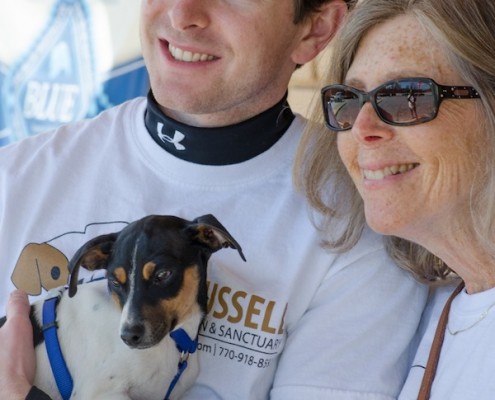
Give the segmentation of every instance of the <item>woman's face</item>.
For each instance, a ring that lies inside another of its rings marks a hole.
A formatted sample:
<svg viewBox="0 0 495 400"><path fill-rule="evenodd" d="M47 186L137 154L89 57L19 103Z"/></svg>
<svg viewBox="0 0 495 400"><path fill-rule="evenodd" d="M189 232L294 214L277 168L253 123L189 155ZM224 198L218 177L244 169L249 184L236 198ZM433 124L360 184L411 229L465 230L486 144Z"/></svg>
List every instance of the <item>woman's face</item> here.
<svg viewBox="0 0 495 400"><path fill-rule="evenodd" d="M468 215L471 186L477 172L475 166L479 163L482 138L481 125L482 118L476 106L480 100L456 100L443 100L437 117L432 121L418 125L400 127L388 125L380 120L370 103L365 103L351 130L338 133L338 147L341 157L364 201L366 218L370 226L378 232L401 237L423 244L429 234L439 230L443 232L451 222ZM403 15L376 26L363 38L352 65L346 76L345 83L365 91L369 91L389 80L408 77L428 77L443 85L468 85L450 65L445 54L412 16Z"/></svg>

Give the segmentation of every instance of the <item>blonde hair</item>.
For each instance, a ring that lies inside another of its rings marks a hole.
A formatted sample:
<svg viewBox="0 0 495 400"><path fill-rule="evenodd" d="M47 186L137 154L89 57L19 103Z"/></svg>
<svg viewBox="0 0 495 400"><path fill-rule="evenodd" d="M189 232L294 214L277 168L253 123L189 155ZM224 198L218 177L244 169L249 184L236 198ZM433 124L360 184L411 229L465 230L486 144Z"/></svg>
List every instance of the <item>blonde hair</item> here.
<svg viewBox="0 0 495 400"><path fill-rule="evenodd" d="M361 0L354 10L349 13L342 27L332 42L330 61L324 83L342 83L354 59L359 44L366 33L376 25L403 14L413 15L441 46L453 66L469 84L475 87L481 95L480 112L486 119L484 143L480 145L480 163L477 167L477 179L472 189L470 226L463 229L473 229L477 234L479 241L477 245L482 247L495 257L495 227L493 223L495 215L495 3L491 0ZM314 105L312 116L305 130L296 159L294 174L297 187L304 192L313 208L323 216L323 228L327 234L326 246L338 251L344 251L354 246L359 239L366 224L362 200L339 157L336 144L337 134L328 130L323 124L323 114L320 102ZM384 241L388 252L398 265L411 272L421 281L440 282L455 276L447 266L423 247L398 237L385 236Z"/></svg>

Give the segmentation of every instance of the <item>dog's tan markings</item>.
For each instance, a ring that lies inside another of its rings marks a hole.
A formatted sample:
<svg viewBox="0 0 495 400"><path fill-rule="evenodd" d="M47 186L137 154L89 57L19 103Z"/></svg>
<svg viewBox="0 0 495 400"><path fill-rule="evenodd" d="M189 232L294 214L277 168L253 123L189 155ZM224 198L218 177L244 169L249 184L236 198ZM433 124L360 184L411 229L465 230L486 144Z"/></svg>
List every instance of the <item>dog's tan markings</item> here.
<svg viewBox="0 0 495 400"><path fill-rule="evenodd" d="M152 262L149 262L145 264L142 271L143 277L145 281L149 281L153 275L156 268L156 264Z"/></svg>
<svg viewBox="0 0 495 400"><path fill-rule="evenodd" d="M212 248L219 249L223 247L227 247L227 243L224 243L224 238L212 229L206 226L199 226L197 234L196 239L211 246Z"/></svg>
<svg viewBox="0 0 495 400"><path fill-rule="evenodd" d="M122 285L125 285L127 281L127 275L126 270L122 267L117 267L114 271L114 275L116 280Z"/></svg>
<svg viewBox="0 0 495 400"><path fill-rule="evenodd" d="M175 312L179 318L183 318L190 313L194 304L197 304L197 296L199 284L199 274L197 270L198 266L192 266L185 269L183 284L181 289L176 297L167 301L166 309L172 312Z"/></svg>
<svg viewBox="0 0 495 400"><path fill-rule="evenodd" d="M86 269L90 270L94 270L100 267L103 262L108 258L108 254L103 252L98 248L94 248L89 251L82 257L81 261L81 265L83 265Z"/></svg>
<svg viewBox="0 0 495 400"><path fill-rule="evenodd" d="M144 318L151 322L154 327L162 326L167 330L160 333L165 335L169 330L173 328L172 323L174 319L178 325L192 314L199 311L199 307L196 300L199 284L199 274L197 270L197 266L194 265L186 269L184 273L184 277L183 286L175 298L161 301L156 307L147 307L143 309Z"/></svg>
<svg viewBox="0 0 495 400"><path fill-rule="evenodd" d="M112 292L111 295L111 297L113 301L119 309L123 310L123 305L120 300L116 293Z"/></svg>

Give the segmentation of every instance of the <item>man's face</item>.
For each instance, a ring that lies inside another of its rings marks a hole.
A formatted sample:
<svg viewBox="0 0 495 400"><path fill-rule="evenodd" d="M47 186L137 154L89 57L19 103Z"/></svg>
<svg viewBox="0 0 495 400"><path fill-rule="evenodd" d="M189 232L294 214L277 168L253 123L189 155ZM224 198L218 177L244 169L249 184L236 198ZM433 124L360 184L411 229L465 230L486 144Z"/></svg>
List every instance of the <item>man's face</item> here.
<svg viewBox="0 0 495 400"><path fill-rule="evenodd" d="M176 120L196 126L222 126L242 121L251 117L273 105L283 97L296 63L293 56L307 30L307 24L293 25L294 8L292 0L142 0L141 38L143 53L149 72L154 95L165 113Z"/></svg>

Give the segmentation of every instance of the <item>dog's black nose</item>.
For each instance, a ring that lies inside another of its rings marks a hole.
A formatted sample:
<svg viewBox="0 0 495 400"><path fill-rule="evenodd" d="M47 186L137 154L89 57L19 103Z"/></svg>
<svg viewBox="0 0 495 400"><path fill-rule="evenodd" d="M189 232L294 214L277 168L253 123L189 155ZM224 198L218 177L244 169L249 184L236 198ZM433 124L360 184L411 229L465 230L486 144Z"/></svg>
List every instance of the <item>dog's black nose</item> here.
<svg viewBox="0 0 495 400"><path fill-rule="evenodd" d="M121 338L128 346L133 348L138 347L143 340L145 331L144 325L140 324L136 324L134 325L125 325L121 332Z"/></svg>

